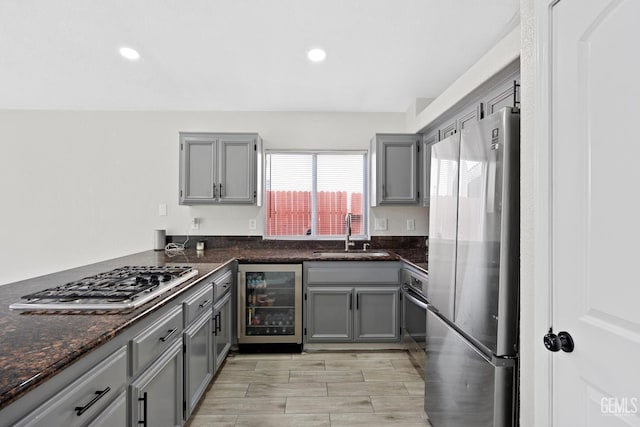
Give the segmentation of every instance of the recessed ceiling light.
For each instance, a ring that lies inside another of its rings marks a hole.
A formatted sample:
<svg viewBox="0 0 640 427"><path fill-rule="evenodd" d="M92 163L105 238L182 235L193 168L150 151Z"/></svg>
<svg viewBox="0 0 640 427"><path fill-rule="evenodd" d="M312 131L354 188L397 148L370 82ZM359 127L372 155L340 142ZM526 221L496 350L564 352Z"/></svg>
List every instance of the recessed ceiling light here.
<svg viewBox="0 0 640 427"><path fill-rule="evenodd" d="M121 47L119 51L119 52L124 58L134 61L132 60L137 60L140 58L140 54L135 49L128 47Z"/></svg>
<svg viewBox="0 0 640 427"><path fill-rule="evenodd" d="M314 49L310 49L307 53L308 59L313 62L320 62L324 61L326 57L326 53L323 49L317 48L312 48Z"/></svg>

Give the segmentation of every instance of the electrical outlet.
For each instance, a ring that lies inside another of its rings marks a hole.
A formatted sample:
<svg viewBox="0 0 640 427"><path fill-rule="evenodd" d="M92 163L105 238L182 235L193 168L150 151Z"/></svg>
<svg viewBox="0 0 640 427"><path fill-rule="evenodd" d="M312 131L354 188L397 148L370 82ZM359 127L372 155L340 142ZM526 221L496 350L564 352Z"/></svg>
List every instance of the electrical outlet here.
<svg viewBox="0 0 640 427"><path fill-rule="evenodd" d="M158 215L161 216L167 216L167 205L165 204L159 204L158 211Z"/></svg>
<svg viewBox="0 0 640 427"><path fill-rule="evenodd" d="M374 228L379 231L387 230L387 219L385 218L376 218Z"/></svg>
<svg viewBox="0 0 640 427"><path fill-rule="evenodd" d="M252 230L256 230L256 225L257 227L256 220L254 219L250 219L249 222L249 229Z"/></svg>
<svg viewBox="0 0 640 427"><path fill-rule="evenodd" d="M407 221L406 226L408 231L414 231L415 229L415 219L407 219Z"/></svg>
<svg viewBox="0 0 640 427"><path fill-rule="evenodd" d="M191 229L194 230L198 230L200 225L200 219L196 217L195 217L191 219Z"/></svg>

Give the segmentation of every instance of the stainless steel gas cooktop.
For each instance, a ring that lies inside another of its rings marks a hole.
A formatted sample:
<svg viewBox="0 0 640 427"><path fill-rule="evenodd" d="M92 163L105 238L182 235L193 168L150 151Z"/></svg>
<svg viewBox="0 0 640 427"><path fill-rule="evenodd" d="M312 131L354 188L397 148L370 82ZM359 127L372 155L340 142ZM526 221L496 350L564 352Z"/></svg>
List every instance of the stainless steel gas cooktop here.
<svg viewBox="0 0 640 427"><path fill-rule="evenodd" d="M197 270L187 266L124 266L110 271L55 287L23 296L24 301L12 304L10 308L14 310L31 311L79 311L123 310L135 308L158 296L197 275Z"/></svg>

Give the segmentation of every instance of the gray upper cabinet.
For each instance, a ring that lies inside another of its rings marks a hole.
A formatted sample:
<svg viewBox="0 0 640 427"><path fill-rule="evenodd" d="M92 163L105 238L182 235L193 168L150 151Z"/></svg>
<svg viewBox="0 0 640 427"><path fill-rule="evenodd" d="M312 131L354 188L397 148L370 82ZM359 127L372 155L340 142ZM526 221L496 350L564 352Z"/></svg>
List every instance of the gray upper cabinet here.
<svg viewBox="0 0 640 427"><path fill-rule="evenodd" d="M261 139L258 134L252 133L243 134L221 133L180 133L180 204L188 205L199 204L258 204L258 156L261 149Z"/></svg>
<svg viewBox="0 0 640 427"><path fill-rule="evenodd" d="M461 116L457 119L459 132L468 125L476 122L480 120L481 112L481 104L473 104L462 111Z"/></svg>
<svg viewBox="0 0 640 427"><path fill-rule="evenodd" d="M457 122L455 119L448 123L445 123L439 130L439 140L445 139L446 138L456 133L458 129Z"/></svg>
<svg viewBox="0 0 640 427"><path fill-rule="evenodd" d="M431 145L437 142L438 132L434 131L425 135L422 140L421 159L422 166L421 171L421 190L420 192L423 206L429 206L430 196L430 175L431 153Z"/></svg>
<svg viewBox="0 0 640 427"><path fill-rule="evenodd" d="M516 102L520 100L518 98L517 87L512 79L493 89L484 103L485 107L485 116L490 115L505 107L514 107L520 104Z"/></svg>
<svg viewBox="0 0 640 427"><path fill-rule="evenodd" d="M371 141L371 205L411 205L418 204L419 198L419 182L418 178L420 141L422 137L415 134L377 134Z"/></svg>

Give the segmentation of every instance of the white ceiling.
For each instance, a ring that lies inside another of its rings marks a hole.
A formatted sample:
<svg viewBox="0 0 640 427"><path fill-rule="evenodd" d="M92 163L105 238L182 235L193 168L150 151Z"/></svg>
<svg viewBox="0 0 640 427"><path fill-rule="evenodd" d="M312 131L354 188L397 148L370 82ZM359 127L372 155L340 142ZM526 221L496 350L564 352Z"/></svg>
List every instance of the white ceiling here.
<svg viewBox="0 0 640 427"><path fill-rule="evenodd" d="M0 5L0 109L200 110L283 111L364 111L403 112L416 97L436 97L512 28L519 18L519 0L1 0ZM327 50L327 60L321 64L309 63L305 52L316 45ZM117 52L124 45L138 49L142 58L136 62L125 61Z"/></svg>

